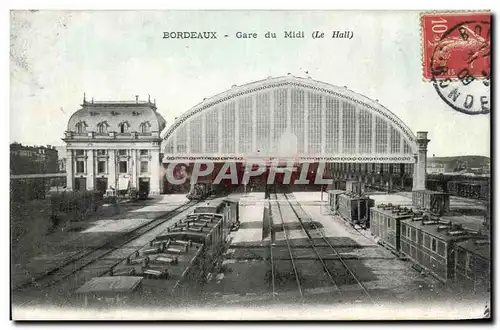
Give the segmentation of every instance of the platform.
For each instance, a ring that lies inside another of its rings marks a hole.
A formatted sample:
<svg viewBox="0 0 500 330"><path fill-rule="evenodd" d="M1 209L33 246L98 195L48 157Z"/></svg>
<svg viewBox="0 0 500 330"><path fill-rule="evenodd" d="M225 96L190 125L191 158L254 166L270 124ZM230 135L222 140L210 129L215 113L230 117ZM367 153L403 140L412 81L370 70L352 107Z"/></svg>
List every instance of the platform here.
<svg viewBox="0 0 500 330"><path fill-rule="evenodd" d="M108 219L103 219L91 222L91 227L83 231L82 234L100 232L128 232L166 213L175 209L181 205L187 203L189 200L183 195L162 195L157 198L153 204L131 210L130 211L120 215L117 220L117 215Z"/></svg>
<svg viewBox="0 0 500 330"><path fill-rule="evenodd" d="M240 228L235 232L231 232L231 244L247 243L260 241L263 239L264 217L264 209L267 203L264 200L264 193L257 193L253 192L248 194L234 194L230 196L233 198L239 198L239 206Z"/></svg>

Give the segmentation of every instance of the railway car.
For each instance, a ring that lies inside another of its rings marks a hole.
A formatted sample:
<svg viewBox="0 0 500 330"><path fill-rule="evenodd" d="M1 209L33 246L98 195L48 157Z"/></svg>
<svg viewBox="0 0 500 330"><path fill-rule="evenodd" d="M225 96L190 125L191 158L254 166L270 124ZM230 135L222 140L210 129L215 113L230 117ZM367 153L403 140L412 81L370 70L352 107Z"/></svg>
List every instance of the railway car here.
<svg viewBox="0 0 500 330"><path fill-rule="evenodd" d="M338 213L342 218L353 226L358 225L364 228L369 228L370 224L370 218L369 220L370 212L370 207L374 206L374 200L368 197L364 196L355 195L357 194L348 193L338 195Z"/></svg>
<svg viewBox="0 0 500 330"><path fill-rule="evenodd" d="M487 239L479 233L466 229L460 224L443 221L438 217L425 215L421 217L415 217L401 222L400 235L401 253L418 266L431 274L436 278L445 283L454 279L455 259L455 251L457 244L466 240L473 238Z"/></svg>
<svg viewBox="0 0 500 330"><path fill-rule="evenodd" d="M228 232L233 228L240 225L239 216L239 202L229 198L220 200L218 199L209 201L199 206L194 209L193 213L212 213L219 214L223 215L224 219L224 231L226 235L230 233Z"/></svg>
<svg viewBox="0 0 500 330"><path fill-rule="evenodd" d="M329 190L328 193L328 203L330 211L334 214L337 214L338 212L338 201L339 195L347 193L343 190Z"/></svg>
<svg viewBox="0 0 500 330"><path fill-rule="evenodd" d="M137 276L106 276L94 278L84 284L84 285L75 291L77 295L83 298L83 303L84 307L121 307L126 306L137 296L137 292L140 292L143 277Z"/></svg>
<svg viewBox="0 0 500 330"><path fill-rule="evenodd" d="M227 230L224 231L226 218L224 214L210 213L193 213L176 222L164 233L156 237L146 246L137 251L123 262L109 271L110 279L102 278L93 279L78 290L77 294L88 296L93 291L88 288L96 285L91 283L107 282L114 290L111 295L121 294L116 283L122 283L141 282L131 290L127 291L127 300L129 304L146 305L168 304L170 301L178 303L180 300L197 297L207 278L212 271L217 268L226 245ZM116 297L108 301L113 304L116 302ZM113 278L119 279L113 282Z"/></svg>
<svg viewBox="0 0 500 330"><path fill-rule="evenodd" d="M428 190L417 190L412 192L412 204L418 208L432 213L438 215L442 215L450 210L450 203L449 194L447 193L440 192Z"/></svg>
<svg viewBox="0 0 500 330"><path fill-rule="evenodd" d="M211 188L210 184L203 184L199 183L192 186L190 191L188 195L185 196L190 200L201 200L207 198L211 193Z"/></svg>
<svg viewBox="0 0 500 330"><path fill-rule="evenodd" d="M458 181L454 180L447 183L447 188L448 192L452 195L461 197L486 200L489 199L490 191L490 183L488 180L464 181Z"/></svg>
<svg viewBox="0 0 500 330"><path fill-rule="evenodd" d="M470 239L466 241L458 243L455 250L455 281L463 287L475 289L473 291L482 290L487 291L490 289L491 279L491 248L489 240L479 239Z"/></svg>
<svg viewBox="0 0 500 330"><path fill-rule="evenodd" d="M463 224L456 221L445 220L432 214L414 210L396 205L382 204L370 209L371 234L378 239L380 244L392 251L406 257L420 269L428 272L436 278L445 283L455 281L471 286L484 286L489 284L489 259L489 240L487 236L480 232L464 228Z"/></svg>
<svg viewBox="0 0 500 330"><path fill-rule="evenodd" d="M400 251L400 233L401 221L412 218L416 215L410 208L389 204L381 204L370 209L370 231L372 235L379 239L379 243L384 246L397 253Z"/></svg>
<svg viewBox="0 0 500 330"><path fill-rule="evenodd" d="M109 271L110 276L141 277L141 287L136 290L140 293L133 292L134 300L149 304L166 303L162 300L168 297L178 299L196 296L211 271L216 268L220 261L220 257L227 246L227 239L234 223L239 223L238 201L227 199L220 199L207 202L195 208L192 213L172 224L163 234L156 237L146 246L130 256L123 262Z"/></svg>

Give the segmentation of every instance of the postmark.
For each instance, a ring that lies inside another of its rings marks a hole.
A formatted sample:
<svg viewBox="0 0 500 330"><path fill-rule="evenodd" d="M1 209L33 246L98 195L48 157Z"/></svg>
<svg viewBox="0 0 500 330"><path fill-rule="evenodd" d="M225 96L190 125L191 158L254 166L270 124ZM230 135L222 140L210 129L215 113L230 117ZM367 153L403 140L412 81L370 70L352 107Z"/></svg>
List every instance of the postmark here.
<svg viewBox="0 0 500 330"><path fill-rule="evenodd" d="M486 114L490 112L490 84L491 72L490 55L491 51L490 40L490 13L461 13L459 14L428 14L422 15L423 46L423 61L424 79L431 81L440 98L453 109L460 112L473 115L478 114Z"/></svg>

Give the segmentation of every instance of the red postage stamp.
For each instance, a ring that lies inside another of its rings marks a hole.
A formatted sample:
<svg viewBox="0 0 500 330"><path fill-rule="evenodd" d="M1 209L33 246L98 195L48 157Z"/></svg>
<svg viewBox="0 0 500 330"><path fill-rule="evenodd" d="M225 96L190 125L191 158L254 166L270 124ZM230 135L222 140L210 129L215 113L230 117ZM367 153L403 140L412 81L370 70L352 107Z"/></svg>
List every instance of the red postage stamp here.
<svg viewBox="0 0 500 330"><path fill-rule="evenodd" d="M459 13L441 13L423 14L421 17L423 45L423 75L426 80L458 79L465 74L478 78L490 76L490 13L484 12L461 12Z"/></svg>
<svg viewBox="0 0 500 330"><path fill-rule="evenodd" d="M431 81L440 98L454 110L470 115L485 114L490 112L491 49L490 42L491 28L490 24L491 14L475 12L441 13L423 14L421 17L423 45L423 80Z"/></svg>

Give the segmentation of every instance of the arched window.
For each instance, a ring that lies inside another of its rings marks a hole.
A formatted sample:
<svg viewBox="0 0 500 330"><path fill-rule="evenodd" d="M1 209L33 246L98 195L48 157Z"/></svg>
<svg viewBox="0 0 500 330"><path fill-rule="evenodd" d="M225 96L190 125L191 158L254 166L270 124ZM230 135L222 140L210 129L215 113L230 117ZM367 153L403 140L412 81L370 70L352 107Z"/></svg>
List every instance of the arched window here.
<svg viewBox="0 0 500 330"><path fill-rule="evenodd" d="M127 122L123 122L119 124L119 132L122 133L128 133L129 129L129 124Z"/></svg>
<svg viewBox="0 0 500 330"><path fill-rule="evenodd" d="M142 124L141 122L140 128L140 132L143 133L150 133L151 131L151 126L149 122L143 122Z"/></svg>
<svg viewBox="0 0 500 330"><path fill-rule="evenodd" d="M76 125L76 132L80 134L85 133L86 131L86 126L85 122L78 122Z"/></svg>
<svg viewBox="0 0 500 330"><path fill-rule="evenodd" d="M97 129L98 133L103 134L107 133L108 127L108 126L107 122L102 122L97 125Z"/></svg>

